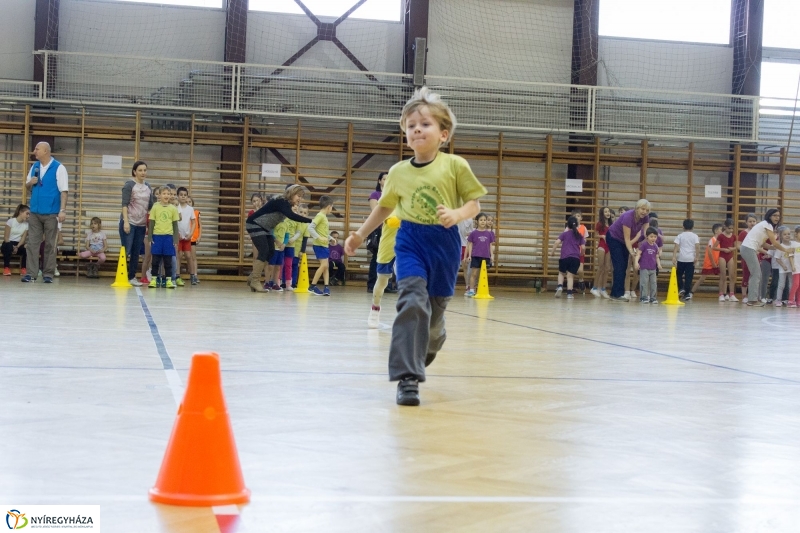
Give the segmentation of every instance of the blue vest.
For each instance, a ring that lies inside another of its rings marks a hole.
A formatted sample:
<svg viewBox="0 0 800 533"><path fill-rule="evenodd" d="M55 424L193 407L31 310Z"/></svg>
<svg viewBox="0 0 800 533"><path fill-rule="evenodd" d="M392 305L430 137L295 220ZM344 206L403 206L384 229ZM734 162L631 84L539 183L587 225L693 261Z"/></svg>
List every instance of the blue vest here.
<svg viewBox="0 0 800 533"><path fill-rule="evenodd" d="M61 208L60 193L57 183L57 171L60 164L57 160L53 159L44 176L40 176L41 163L37 161L32 167L32 176L39 176L39 182L31 188L30 208L32 213L42 215L58 214Z"/></svg>

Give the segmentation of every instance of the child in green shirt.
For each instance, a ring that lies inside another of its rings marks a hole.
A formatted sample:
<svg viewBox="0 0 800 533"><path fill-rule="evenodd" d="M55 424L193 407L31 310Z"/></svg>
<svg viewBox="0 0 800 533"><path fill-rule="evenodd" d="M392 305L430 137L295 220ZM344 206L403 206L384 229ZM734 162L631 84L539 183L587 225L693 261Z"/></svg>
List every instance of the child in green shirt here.
<svg viewBox="0 0 800 533"><path fill-rule="evenodd" d="M171 203L172 197L172 190L167 187L162 187L159 192L159 202L154 204L149 215L149 233L151 237L152 277L149 288L176 288L172 279L173 269L173 258L175 258L179 235L178 224L180 216L176 207ZM162 263L164 267L164 278L158 276Z"/></svg>
<svg viewBox="0 0 800 533"><path fill-rule="evenodd" d="M333 200L328 196L321 196L319 202L320 210L311 223L308 228L310 234L314 239L312 244L316 258L319 260L320 264L314 275L309 291L315 295L330 296L329 283L329 253L328 246L330 239L328 218L326 217L332 212L333 206ZM324 280L324 290L321 290L316 286L321 276Z"/></svg>

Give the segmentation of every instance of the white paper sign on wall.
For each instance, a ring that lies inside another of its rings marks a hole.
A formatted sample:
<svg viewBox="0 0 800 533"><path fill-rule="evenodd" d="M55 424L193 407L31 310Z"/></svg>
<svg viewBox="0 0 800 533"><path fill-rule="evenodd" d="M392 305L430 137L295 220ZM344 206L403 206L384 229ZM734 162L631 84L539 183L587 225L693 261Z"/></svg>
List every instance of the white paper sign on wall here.
<svg viewBox="0 0 800 533"><path fill-rule="evenodd" d="M274 164L262 163L261 177L268 178L281 178L281 164Z"/></svg>
<svg viewBox="0 0 800 533"><path fill-rule="evenodd" d="M120 170L122 167L122 157L117 155L102 155L102 169L109 169Z"/></svg>
<svg viewBox="0 0 800 533"><path fill-rule="evenodd" d="M705 185L705 198L721 198L721 185Z"/></svg>
<svg viewBox="0 0 800 533"><path fill-rule="evenodd" d="M583 180L581 179L566 179L566 183L565 188L566 192L583 192L583 188L582 186Z"/></svg>

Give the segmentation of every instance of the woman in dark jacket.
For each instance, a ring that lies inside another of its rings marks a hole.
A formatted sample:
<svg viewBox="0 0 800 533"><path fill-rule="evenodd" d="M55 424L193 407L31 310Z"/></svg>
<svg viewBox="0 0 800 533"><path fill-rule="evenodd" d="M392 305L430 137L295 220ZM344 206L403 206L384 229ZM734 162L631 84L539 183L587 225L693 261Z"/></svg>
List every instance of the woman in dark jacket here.
<svg viewBox="0 0 800 533"><path fill-rule="evenodd" d="M248 285L253 292L269 292L260 284L260 276L275 250L273 229L286 218L303 223L311 223L312 219L301 216L292 211L292 207L301 203L307 189L300 185L290 185L281 196L271 199L259 209L246 219L246 229L257 251L254 255L253 269L248 281Z"/></svg>

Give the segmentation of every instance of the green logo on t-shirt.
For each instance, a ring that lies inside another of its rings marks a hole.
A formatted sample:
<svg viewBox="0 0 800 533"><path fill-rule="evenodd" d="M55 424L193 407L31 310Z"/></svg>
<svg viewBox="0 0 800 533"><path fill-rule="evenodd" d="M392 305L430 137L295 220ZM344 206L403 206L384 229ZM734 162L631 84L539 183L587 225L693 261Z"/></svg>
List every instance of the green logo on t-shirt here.
<svg viewBox="0 0 800 533"><path fill-rule="evenodd" d="M418 222L429 225L438 223L437 206L445 203L442 195L435 186L426 185L416 189L411 197L411 206L410 213Z"/></svg>

